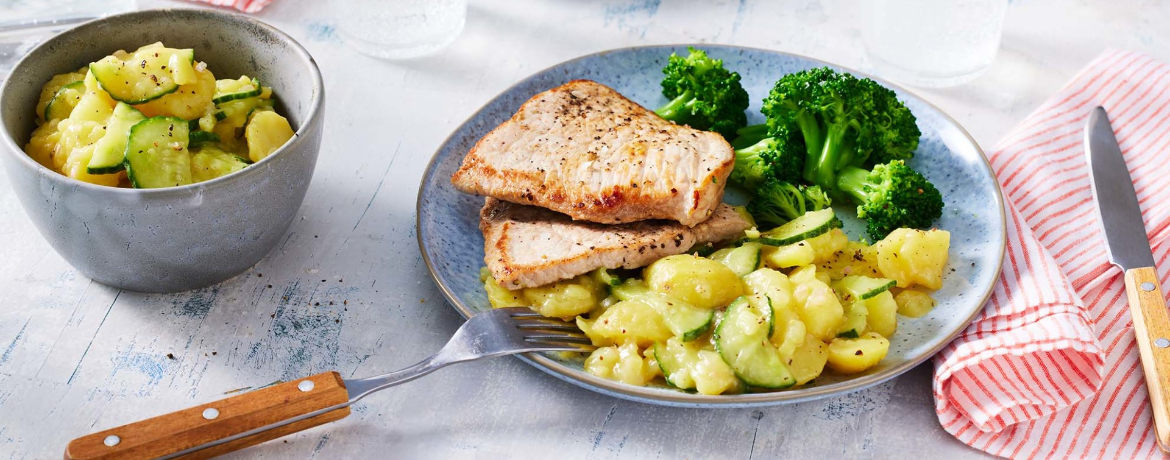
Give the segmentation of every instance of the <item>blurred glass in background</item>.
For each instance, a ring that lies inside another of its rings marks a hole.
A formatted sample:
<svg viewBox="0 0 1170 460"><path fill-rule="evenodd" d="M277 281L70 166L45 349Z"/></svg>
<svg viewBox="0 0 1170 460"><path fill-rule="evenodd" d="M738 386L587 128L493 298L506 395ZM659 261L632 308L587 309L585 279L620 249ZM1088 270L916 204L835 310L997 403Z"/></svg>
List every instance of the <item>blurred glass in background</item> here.
<svg viewBox="0 0 1170 460"><path fill-rule="evenodd" d="M1002 28L1008 0L867 0L862 34L865 46L878 75L894 81L920 87L945 87L958 85L973 80L989 67L994 60L1001 42Z"/></svg>
<svg viewBox="0 0 1170 460"><path fill-rule="evenodd" d="M19 59L43 40L62 30L98 17L129 11L135 8L135 0L0 0L0 79L3 79Z"/></svg>
<svg viewBox="0 0 1170 460"><path fill-rule="evenodd" d="M336 14L337 28L342 39L351 47L363 53L377 57L391 59L402 59L422 56L440 50L451 43L458 37L465 25L467 9L467 0L334 0L332 4Z"/></svg>

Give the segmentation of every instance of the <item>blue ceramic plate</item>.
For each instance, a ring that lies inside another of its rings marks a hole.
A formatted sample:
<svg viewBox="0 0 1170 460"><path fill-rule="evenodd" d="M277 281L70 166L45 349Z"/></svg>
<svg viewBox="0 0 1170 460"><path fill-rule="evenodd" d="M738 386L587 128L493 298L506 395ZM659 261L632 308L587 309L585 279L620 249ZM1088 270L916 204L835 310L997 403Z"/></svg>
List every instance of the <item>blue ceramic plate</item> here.
<svg viewBox="0 0 1170 460"><path fill-rule="evenodd" d="M848 377L821 376L815 386L784 391L715 396L706 396L664 387L637 387L596 377L581 371L581 360L562 360L552 355L532 354L521 356L523 360L563 380L616 397L663 405L699 407L735 407L786 403L837 395L874 385L894 377L931 357L965 328L984 304L1000 271L1005 244L1005 215L997 182L979 146L952 118L918 97L889 83L881 82L895 91L917 117L922 136L915 158L909 163L938 186L947 205L937 226L951 232L951 251L942 289L933 294L939 305L929 314L920 318L901 317L887 357L877 366L864 373ZM586 56L553 66L521 81L486 104L457 129L436 152L422 179L417 206L417 233L422 254L435 281L449 301L465 318L490 307L477 273L484 264L483 240L477 224L484 198L456 192L449 179L475 142L509 117L531 96L575 79L591 79L611 87L647 107L656 107L666 102L660 91L661 70L671 52L686 53L686 45L625 48ZM826 65L861 76L865 75L809 58L772 51L728 46L697 45L743 76L743 84L751 96L750 123L762 123L759 105L780 75ZM854 238L864 235L853 210L842 207L837 213L846 219L846 231Z"/></svg>

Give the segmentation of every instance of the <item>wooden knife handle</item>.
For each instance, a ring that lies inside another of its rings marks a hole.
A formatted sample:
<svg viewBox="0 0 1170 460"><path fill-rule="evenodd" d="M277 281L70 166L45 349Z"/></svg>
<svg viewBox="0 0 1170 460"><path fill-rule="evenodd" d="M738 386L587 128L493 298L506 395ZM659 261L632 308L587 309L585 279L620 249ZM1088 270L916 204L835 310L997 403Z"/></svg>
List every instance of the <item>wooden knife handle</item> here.
<svg viewBox="0 0 1170 460"><path fill-rule="evenodd" d="M1125 274L1125 284L1134 325L1134 329L1149 394L1158 444L1163 451L1170 451L1170 380L1170 314L1161 290L1157 272L1153 267L1128 269Z"/></svg>
<svg viewBox="0 0 1170 460"><path fill-rule="evenodd" d="M221 440L253 430L346 403L350 397L338 372L327 372L306 378L267 387L228 398L102 431L75 439L68 444L64 456L65 460L98 459L149 459L174 454L211 442ZM349 406L345 406L280 427L254 434L177 457L183 459L205 459L237 450L346 417L350 412Z"/></svg>

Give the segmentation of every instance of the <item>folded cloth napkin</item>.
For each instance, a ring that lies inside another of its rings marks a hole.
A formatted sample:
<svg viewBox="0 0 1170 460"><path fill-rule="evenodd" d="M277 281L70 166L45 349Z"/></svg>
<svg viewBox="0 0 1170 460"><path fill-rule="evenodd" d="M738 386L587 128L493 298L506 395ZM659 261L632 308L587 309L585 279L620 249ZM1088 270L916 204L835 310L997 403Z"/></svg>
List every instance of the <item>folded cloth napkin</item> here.
<svg viewBox="0 0 1170 460"><path fill-rule="evenodd" d="M255 13L260 11L273 0L190 0L200 3L210 4L215 6L228 7L234 8L245 13Z"/></svg>
<svg viewBox="0 0 1170 460"><path fill-rule="evenodd" d="M988 157L1003 189L1008 214L1007 247L1002 273L984 310L964 332L935 358L936 371L933 384L937 413L944 428L965 444L1007 458L1144 458L1158 456L1147 392L1135 342L1121 271L1109 264L1090 187L1089 170L1083 146L1083 126L1092 107L1105 106L1133 178L1165 293L1170 249L1170 123L1170 66L1136 52L1110 51L1103 53L991 150Z"/></svg>

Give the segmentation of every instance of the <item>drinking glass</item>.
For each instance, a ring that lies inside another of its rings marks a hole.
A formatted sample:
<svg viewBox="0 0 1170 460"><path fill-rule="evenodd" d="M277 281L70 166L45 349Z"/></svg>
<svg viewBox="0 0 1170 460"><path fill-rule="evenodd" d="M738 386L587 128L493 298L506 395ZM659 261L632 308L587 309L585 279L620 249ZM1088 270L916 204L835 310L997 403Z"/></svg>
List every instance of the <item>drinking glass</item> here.
<svg viewBox="0 0 1170 460"><path fill-rule="evenodd" d="M15 63L40 42L60 31L99 17L131 10L135 7L135 0L0 0L0 82L4 79Z"/></svg>
<svg viewBox="0 0 1170 460"><path fill-rule="evenodd" d="M337 0L332 3L336 10L338 31L343 40L354 49L372 56L390 59L404 59L430 54L452 43L462 31L466 20L467 0Z"/></svg>
<svg viewBox="0 0 1170 460"><path fill-rule="evenodd" d="M868 0L863 2L867 7L863 35L867 52L879 75L910 85L925 87L943 87L959 85L974 79L990 66L994 60L1000 45L1003 22L1009 0Z"/></svg>

